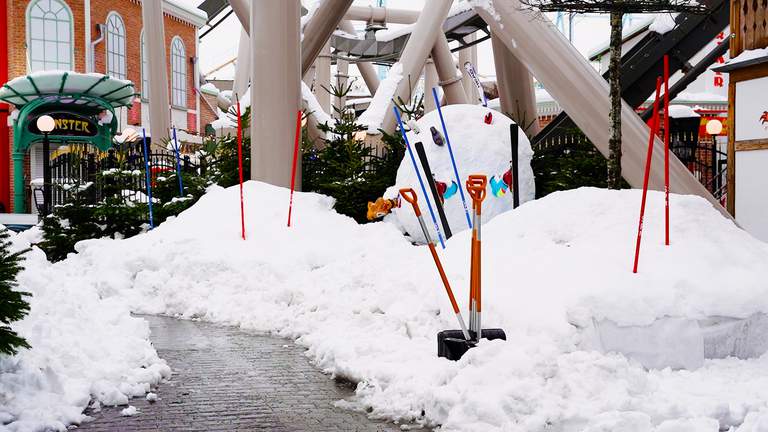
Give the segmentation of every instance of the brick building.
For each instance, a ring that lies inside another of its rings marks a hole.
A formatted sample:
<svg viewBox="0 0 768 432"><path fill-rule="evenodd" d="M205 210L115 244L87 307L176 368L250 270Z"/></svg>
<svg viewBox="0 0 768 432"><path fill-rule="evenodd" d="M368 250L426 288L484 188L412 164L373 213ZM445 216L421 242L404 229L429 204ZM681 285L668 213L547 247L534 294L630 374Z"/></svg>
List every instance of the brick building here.
<svg viewBox="0 0 768 432"><path fill-rule="evenodd" d="M78 72L96 72L132 81L139 95L130 108L119 108L118 113L120 129L129 126L147 126L149 115L146 96L148 92L144 51L145 42L162 42L166 50L172 125L178 127L181 141L200 142L199 132L216 117L209 104L201 100L198 82L198 31L206 22L205 14L196 9L190 9L168 0L163 0L165 35L160 35L153 29L143 29L141 0L0 0L0 47L6 51L0 53L0 85L15 77L39 71L56 70L72 70ZM0 200L6 212L10 210L12 187L11 152L12 134L7 124L10 107L0 103L0 167ZM27 158L25 178L37 178L42 165L40 149L32 148Z"/></svg>

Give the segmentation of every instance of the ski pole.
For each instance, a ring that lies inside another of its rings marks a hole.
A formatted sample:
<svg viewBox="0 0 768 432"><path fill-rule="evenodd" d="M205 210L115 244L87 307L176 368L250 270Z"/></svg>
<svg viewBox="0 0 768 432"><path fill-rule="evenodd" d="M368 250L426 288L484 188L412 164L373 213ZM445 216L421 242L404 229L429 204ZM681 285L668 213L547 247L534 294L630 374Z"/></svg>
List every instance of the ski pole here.
<svg viewBox="0 0 768 432"><path fill-rule="evenodd" d="M481 293L481 206L486 194L487 177L484 175L470 175L466 183L467 190L473 202L473 216L474 220L473 224L470 281L470 289L472 313L474 317L474 329L477 341L481 340L482 334L481 316L482 310Z"/></svg>
<svg viewBox="0 0 768 432"><path fill-rule="evenodd" d="M179 144L177 140L176 128L174 127L172 128L173 132L174 150L175 154L177 175L178 178L180 197L184 197L184 192L183 181L181 171L180 157L179 148Z"/></svg>
<svg viewBox="0 0 768 432"><path fill-rule="evenodd" d="M445 249L445 246L442 234L438 225L436 217L427 194L425 186L417 165L413 152L409 143L405 129L397 106L393 106L393 109L402 134L408 152L418 179L424 197L426 202L439 240L442 248Z"/></svg>
<svg viewBox="0 0 768 432"><path fill-rule="evenodd" d="M669 147L670 139L669 132L670 128L669 111L669 88L668 84L669 80L669 56L664 54L664 165L665 195L665 245L670 245L670 223L669 192L670 188L669 161Z"/></svg>
<svg viewBox="0 0 768 432"><path fill-rule="evenodd" d="M449 153L457 183L459 186L460 195L464 209L467 222L470 229L472 229L472 225L466 200L461 186L461 182L451 145L441 108L438 94L436 88L432 87L432 92L438 112Z"/></svg>
<svg viewBox="0 0 768 432"><path fill-rule="evenodd" d="M238 161L239 177L240 199L241 221L241 236L244 241L246 239L244 217L244 206L243 183L243 169L242 146L242 128L239 98L235 94L237 121L237 141Z"/></svg>
<svg viewBox="0 0 768 432"><path fill-rule="evenodd" d="M299 145L301 133L301 120L302 114L300 110L297 113L296 131L295 138L295 143L292 167L291 186L289 205L288 218L287 226L290 227L291 225L291 218L293 198L295 183L297 164L298 155L299 151Z"/></svg>
<svg viewBox="0 0 768 432"><path fill-rule="evenodd" d="M150 172L151 166L149 159L149 155L146 136L146 132L145 128L142 128L143 144L143 149L145 161L146 185L148 200L149 217L150 229L154 229L153 212L152 200L151 181L151 176Z"/></svg>
<svg viewBox="0 0 768 432"><path fill-rule="evenodd" d="M636 245L633 270L633 273L637 273L643 225L644 213L649 179L649 175L652 159L654 139L658 130L659 122L659 96L662 78L658 76L657 81L655 99L653 107L653 115L649 139L649 143L645 168L643 188Z"/></svg>
<svg viewBox="0 0 768 432"><path fill-rule="evenodd" d="M417 217L422 230L427 242L430 251L433 258L457 319L465 339L469 341L471 337L468 331L464 320L459 308L440 260L436 250L435 245L428 231L417 202L417 197L415 192L411 187L398 190L403 199L411 204Z"/></svg>
<svg viewBox="0 0 768 432"><path fill-rule="evenodd" d="M510 186L512 188L513 202L513 208L517 208L520 204L519 189L519 180L518 176L519 160L519 126L514 123L510 124L511 148L512 157L511 162L511 168L512 180Z"/></svg>

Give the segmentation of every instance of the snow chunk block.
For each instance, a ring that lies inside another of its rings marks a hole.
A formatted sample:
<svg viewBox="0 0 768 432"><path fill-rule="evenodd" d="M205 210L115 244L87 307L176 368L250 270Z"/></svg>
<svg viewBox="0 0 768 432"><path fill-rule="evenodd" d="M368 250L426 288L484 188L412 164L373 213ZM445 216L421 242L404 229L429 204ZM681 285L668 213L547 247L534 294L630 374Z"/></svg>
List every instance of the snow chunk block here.
<svg viewBox="0 0 768 432"><path fill-rule="evenodd" d="M704 365L704 359L721 359L733 356L742 359L758 358L768 351L768 314L757 313L747 318L715 317L699 320L676 317L666 317L658 319L649 325L640 326L636 325L622 326L610 320L594 321L594 327L588 330L585 345L603 352L616 352L636 361L647 369L661 369L665 368L694 370Z"/></svg>
<svg viewBox="0 0 768 432"><path fill-rule="evenodd" d="M495 195L491 183L501 184L503 175L510 169L511 153L510 125L514 122L502 113L477 105L459 105L446 105L442 110L460 180L456 187L462 188L470 213L472 202L464 187L469 174L485 174L489 180L487 197L483 202L483 224L487 223L496 216L513 208L513 198L508 189ZM456 180L448 146L435 144L430 128L435 128L445 142L445 138L438 111L431 111L415 122L409 122L411 129L407 134L411 147L417 142L423 142L432 173L425 174L416 156L418 170L425 184L429 200L436 212L435 203L426 182L432 174L437 182L443 182L450 190ZM410 158L407 151L397 171L396 184L385 191L384 198L396 198L400 188L412 188L416 191L419 203L433 239L438 238L428 212L426 203ZM518 130L518 173L520 204L535 199L534 175L530 164L533 154L530 144L523 131ZM426 242L411 205L405 205L395 209L385 220L393 222L418 243ZM453 234L469 229L460 193L456 192L444 201L444 210ZM493 116L492 124L486 124L483 119L490 112Z"/></svg>

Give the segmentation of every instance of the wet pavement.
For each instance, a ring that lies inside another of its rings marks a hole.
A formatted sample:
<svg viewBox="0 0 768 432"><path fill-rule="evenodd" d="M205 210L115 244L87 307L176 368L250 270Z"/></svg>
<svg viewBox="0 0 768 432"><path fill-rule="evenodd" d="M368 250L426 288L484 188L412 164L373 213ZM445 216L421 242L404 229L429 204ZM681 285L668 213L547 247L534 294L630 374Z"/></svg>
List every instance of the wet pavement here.
<svg viewBox="0 0 768 432"><path fill-rule="evenodd" d="M106 407L97 413L86 413L95 418L76 429L83 431L308 431L318 432L333 431L385 432L402 430L397 424L368 419L364 414L334 407L336 400L352 398L354 388L350 383L336 381L315 369L304 355L304 349L285 339L250 333L236 328L164 317L146 316L152 330L151 339L160 356L166 360L173 371L172 378L153 389L159 399L152 404L142 397L129 402L138 409L138 413L130 417L121 416L122 407Z"/></svg>

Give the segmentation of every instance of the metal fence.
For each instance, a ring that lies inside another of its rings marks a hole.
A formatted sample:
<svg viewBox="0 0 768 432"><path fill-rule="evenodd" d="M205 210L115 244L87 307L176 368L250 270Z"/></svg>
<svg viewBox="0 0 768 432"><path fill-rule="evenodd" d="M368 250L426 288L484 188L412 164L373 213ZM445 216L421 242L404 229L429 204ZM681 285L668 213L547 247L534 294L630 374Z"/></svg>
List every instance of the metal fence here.
<svg viewBox="0 0 768 432"><path fill-rule="evenodd" d="M51 207L69 202L76 194L87 203L95 203L105 198L105 187L116 186L110 182L120 181L119 187L125 200L140 203L147 203L146 166L141 143L108 150L105 153L87 145L72 145L67 152L56 154L50 159L51 173ZM153 149L149 156L150 181L154 183L164 173L175 174L177 167L176 153L172 151ZM206 162L204 158L195 161L188 155L180 155L180 165L183 173L205 174ZM39 213L43 213L45 208L44 197L44 184L40 183L33 186L33 201Z"/></svg>
<svg viewBox="0 0 768 432"><path fill-rule="evenodd" d="M670 149L697 179L719 200L724 203L727 186L727 155L721 148L720 144L714 143L711 138L703 138L699 136L698 131L671 131L670 136ZM557 135L538 142L533 151L539 151L555 147L573 147L590 141L579 131L568 134Z"/></svg>

